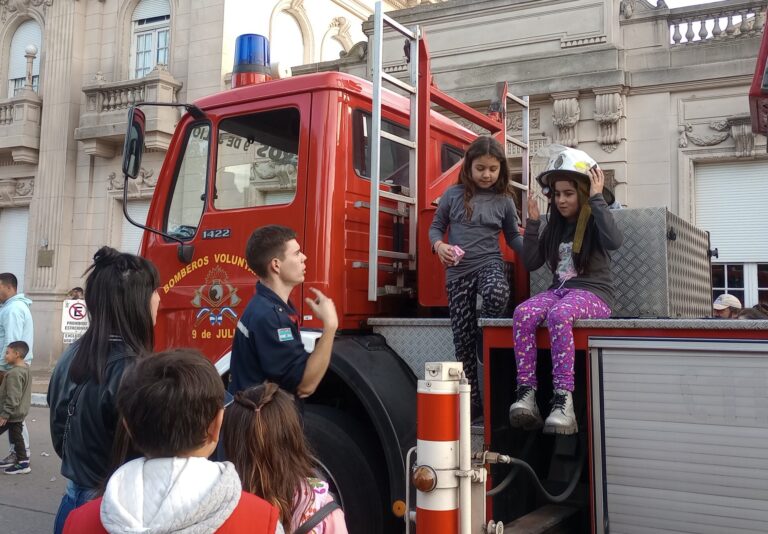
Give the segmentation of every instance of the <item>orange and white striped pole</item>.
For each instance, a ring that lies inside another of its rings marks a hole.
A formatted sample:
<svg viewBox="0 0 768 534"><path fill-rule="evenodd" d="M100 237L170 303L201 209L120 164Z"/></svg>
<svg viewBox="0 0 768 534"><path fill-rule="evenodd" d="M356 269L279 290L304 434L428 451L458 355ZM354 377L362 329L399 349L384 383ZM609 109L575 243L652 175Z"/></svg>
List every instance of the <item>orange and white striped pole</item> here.
<svg viewBox="0 0 768 534"><path fill-rule="evenodd" d="M460 527L459 492L459 480L456 474L459 468L459 445L460 435L459 412L459 390L462 365L456 362L435 362L426 364L425 379L418 382L417 397L417 464L411 477L417 490L416 501L416 534L458 534Z"/></svg>

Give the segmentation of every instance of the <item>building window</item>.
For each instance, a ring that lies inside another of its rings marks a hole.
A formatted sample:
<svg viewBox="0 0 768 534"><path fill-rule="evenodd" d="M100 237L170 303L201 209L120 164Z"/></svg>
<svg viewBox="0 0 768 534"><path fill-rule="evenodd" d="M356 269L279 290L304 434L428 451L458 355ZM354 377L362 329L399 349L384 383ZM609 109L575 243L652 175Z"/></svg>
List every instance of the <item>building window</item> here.
<svg viewBox="0 0 768 534"><path fill-rule="evenodd" d="M738 298L740 302L744 303L744 264L717 264L712 266L713 300L721 294L725 293L733 295Z"/></svg>
<svg viewBox="0 0 768 534"><path fill-rule="evenodd" d="M42 47L41 32L39 24L33 20L29 20L24 22L18 27L13 36L11 43L9 59L8 84L8 97L11 98L19 94L24 87L26 82L26 78L27 60L25 56L25 51L28 46L33 45L37 48L37 55L33 61L32 70L32 89L37 92L39 81L40 55Z"/></svg>
<svg viewBox="0 0 768 534"><path fill-rule="evenodd" d="M757 287L758 303L768 306L768 263L756 264L757 278Z"/></svg>
<svg viewBox="0 0 768 534"><path fill-rule="evenodd" d="M270 51L272 62L285 64L290 67L301 65L305 63L306 52L305 51L305 39L300 25L296 18L289 13L282 11L276 16L272 30L272 35Z"/></svg>
<svg viewBox="0 0 768 534"><path fill-rule="evenodd" d="M736 296L744 307L751 307L757 304L763 304L768 305L768 263L729 263L727 264L712 264L712 271L713 299L721 294L726 293Z"/></svg>
<svg viewBox="0 0 768 534"><path fill-rule="evenodd" d="M170 58L170 6L166 0L142 0L135 9L132 18L133 31L132 54L132 78L140 78L145 76L158 64L168 65Z"/></svg>

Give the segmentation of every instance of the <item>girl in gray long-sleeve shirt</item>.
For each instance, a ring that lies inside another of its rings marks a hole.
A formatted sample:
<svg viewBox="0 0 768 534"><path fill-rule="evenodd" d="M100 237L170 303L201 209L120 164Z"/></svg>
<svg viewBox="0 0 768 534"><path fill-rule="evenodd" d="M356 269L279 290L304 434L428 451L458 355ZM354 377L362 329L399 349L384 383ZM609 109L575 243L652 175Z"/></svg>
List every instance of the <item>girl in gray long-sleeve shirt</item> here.
<svg viewBox="0 0 768 534"><path fill-rule="evenodd" d="M604 174L585 152L559 146L560 152L553 155L545 172L536 179L551 197L549 222L541 235L538 203L529 195L528 214L524 243L523 260L527 269L532 271L547 263L553 274L553 282L548 290L532 297L518 306L514 312L513 329L517 375L517 401L510 408L511 425L531 429L542 425L536 400L537 379L536 374L536 328L546 320L551 340L554 394L552 411L544 424L544 433L573 434L578 430L573 404L575 350L572 327L575 319L610 317L613 298L609 250L615 250L621 245L623 238L613 219L604 195L613 201L611 192L604 189Z"/></svg>
<svg viewBox="0 0 768 534"><path fill-rule="evenodd" d="M461 362L472 389L472 418L482 415L482 398L479 392L476 361L477 325L476 300L478 293L483 297L482 317L492 317L500 315L506 307L509 296L509 286L504 273L504 266L499 245L499 233L503 232L508 245L521 254L522 244L514 202L508 194L509 174L504 150L499 142L489 137L479 137L467 148L457 185L450 187L441 198L429 232L432 249L446 267L446 285L456 357Z"/></svg>

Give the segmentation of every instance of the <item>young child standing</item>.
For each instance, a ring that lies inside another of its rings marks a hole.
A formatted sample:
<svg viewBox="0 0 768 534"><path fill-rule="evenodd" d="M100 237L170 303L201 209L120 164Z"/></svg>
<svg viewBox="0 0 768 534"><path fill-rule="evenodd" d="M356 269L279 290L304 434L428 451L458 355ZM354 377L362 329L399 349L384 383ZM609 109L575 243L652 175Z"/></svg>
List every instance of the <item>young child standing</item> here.
<svg viewBox="0 0 768 534"><path fill-rule="evenodd" d="M15 450L16 462L12 465L4 469L5 474L25 474L31 471L22 432L23 423L29 411L31 403L31 377L29 367L24 360L29 351L29 347L25 341L15 341L8 344L4 356L5 362L10 368L0 386L0 436L7 430Z"/></svg>
<svg viewBox="0 0 768 534"><path fill-rule="evenodd" d="M609 251L618 249L624 239L617 227L608 206L614 202L613 194L604 187L604 174L593 159L582 151L564 147L550 147L551 155L546 170L536 178L549 199L549 220L542 232L538 204L530 192L528 199L528 217L524 240L523 262L530 272L546 263L553 273L553 281L548 290L530 298L516 308L513 318L513 329L517 374L517 400L510 408L509 416L512 427L537 428L542 424L536 400L537 379L536 374L536 329L545 320L551 338L554 395L551 412L544 424L544 433L575 434L578 428L573 406L575 348L572 327L575 319L610 317L614 294L610 268L611 263Z"/></svg>
<svg viewBox="0 0 768 534"><path fill-rule="evenodd" d="M457 184L447 189L441 198L429 232L432 249L446 268L446 286L456 357L461 362L472 389L472 418L482 415L482 398L478 387L476 346L478 335L476 304L477 294L482 297L481 317L494 317L500 315L506 307L510 292L499 245L499 233L503 232L508 245L518 253L522 253L523 241L518 230L518 220L514 202L508 191L509 179L505 150L499 142L492 138L483 136L478 138L467 147Z"/></svg>
<svg viewBox="0 0 768 534"><path fill-rule="evenodd" d="M348 534L343 511L335 504L327 483L316 478L315 463L306 441L296 405L291 395L274 383L266 382L235 394L234 401L225 412L222 433L222 440L227 457L232 461L242 480L244 490L259 496L276 506L280 511L280 518L287 532L313 534Z"/></svg>

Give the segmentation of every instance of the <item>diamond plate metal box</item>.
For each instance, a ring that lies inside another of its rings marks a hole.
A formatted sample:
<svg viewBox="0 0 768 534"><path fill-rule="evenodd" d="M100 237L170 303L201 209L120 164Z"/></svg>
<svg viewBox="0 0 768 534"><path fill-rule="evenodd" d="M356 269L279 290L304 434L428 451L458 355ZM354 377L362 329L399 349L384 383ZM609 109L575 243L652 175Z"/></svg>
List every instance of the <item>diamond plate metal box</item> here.
<svg viewBox="0 0 768 534"><path fill-rule="evenodd" d="M620 250L611 252L613 276L616 293L613 317L647 317L698 318L711 316L712 296L708 233L696 227L664 208L643 208L612 211L615 221L624 234L624 242ZM531 295L544 291L551 284L552 274L545 266L530 274Z"/></svg>

